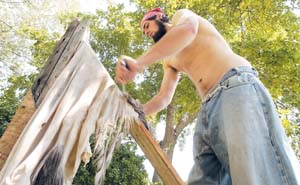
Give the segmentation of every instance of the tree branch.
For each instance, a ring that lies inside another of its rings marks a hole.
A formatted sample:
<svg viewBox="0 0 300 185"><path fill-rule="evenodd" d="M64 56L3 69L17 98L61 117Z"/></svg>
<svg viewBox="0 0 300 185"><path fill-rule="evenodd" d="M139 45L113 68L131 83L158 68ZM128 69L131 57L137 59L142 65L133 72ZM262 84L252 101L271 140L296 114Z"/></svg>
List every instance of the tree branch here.
<svg viewBox="0 0 300 185"><path fill-rule="evenodd" d="M15 34L23 36L29 39L31 39L31 37L25 33L23 32L17 32L17 30L13 27L15 26L12 26L4 21L0 19L0 22L4 23L5 25L11 29L11 30L8 31L13 31ZM1 0L0 1L1 3Z"/></svg>
<svg viewBox="0 0 300 185"><path fill-rule="evenodd" d="M5 25L12 29L13 29L13 26L12 26L0 19L0 22L4 23Z"/></svg>
<svg viewBox="0 0 300 185"><path fill-rule="evenodd" d="M183 114L180 120L175 129L176 135L176 137L178 137L185 127L194 121L197 117L198 113L196 111L195 113L189 114L187 113Z"/></svg>
<svg viewBox="0 0 300 185"><path fill-rule="evenodd" d="M10 30L0 30L1 33L5 33L10 32Z"/></svg>
<svg viewBox="0 0 300 185"><path fill-rule="evenodd" d="M34 61L26 56L20 55L22 54L17 53L12 50L8 49L10 50L6 50L9 52L19 57L26 59L31 62L32 62Z"/></svg>

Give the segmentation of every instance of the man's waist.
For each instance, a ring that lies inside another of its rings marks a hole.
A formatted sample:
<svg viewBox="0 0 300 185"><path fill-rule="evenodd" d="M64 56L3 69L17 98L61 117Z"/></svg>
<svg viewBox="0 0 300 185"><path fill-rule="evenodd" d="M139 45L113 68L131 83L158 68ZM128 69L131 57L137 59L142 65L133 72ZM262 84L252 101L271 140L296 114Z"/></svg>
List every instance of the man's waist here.
<svg viewBox="0 0 300 185"><path fill-rule="evenodd" d="M243 84L244 83L248 83L253 81L252 77L258 77L258 73L253 67L249 66L240 66L231 69L226 73L223 76L220 80L207 91L202 99L202 102L206 102L217 92L223 88L229 88L234 86ZM232 78L234 77L239 77L237 78ZM246 75L246 74L250 74L251 75Z"/></svg>

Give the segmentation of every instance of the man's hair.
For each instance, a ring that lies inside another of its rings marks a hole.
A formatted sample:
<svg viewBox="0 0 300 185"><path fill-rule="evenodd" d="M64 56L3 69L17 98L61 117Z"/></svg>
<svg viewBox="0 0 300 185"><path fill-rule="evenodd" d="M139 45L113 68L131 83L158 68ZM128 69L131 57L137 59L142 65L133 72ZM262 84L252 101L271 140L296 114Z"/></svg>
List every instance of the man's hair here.
<svg viewBox="0 0 300 185"><path fill-rule="evenodd" d="M169 23L169 19L167 15L162 15L162 18L160 20L165 23ZM145 20L155 20L157 16L158 15L155 15L151 17Z"/></svg>

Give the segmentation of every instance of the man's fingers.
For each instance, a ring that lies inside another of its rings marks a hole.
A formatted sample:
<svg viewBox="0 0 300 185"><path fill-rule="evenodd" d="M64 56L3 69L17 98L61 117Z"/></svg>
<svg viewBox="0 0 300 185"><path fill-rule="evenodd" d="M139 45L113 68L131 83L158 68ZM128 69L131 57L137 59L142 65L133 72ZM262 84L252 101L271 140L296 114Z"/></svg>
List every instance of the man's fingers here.
<svg viewBox="0 0 300 185"><path fill-rule="evenodd" d="M129 80L128 81L128 76L125 70L121 69L116 72L116 77L115 78L117 81L118 82L122 84L126 84Z"/></svg>
<svg viewBox="0 0 300 185"><path fill-rule="evenodd" d="M124 58L120 58L117 63L116 68L116 78L115 78L119 83L124 84L128 83L129 81L133 80L134 76L134 71L128 69L130 69L130 62L132 61L128 61L131 59L127 58L123 57ZM126 65L122 64L122 60L125 59L126 61Z"/></svg>
<svg viewBox="0 0 300 185"><path fill-rule="evenodd" d="M117 77L116 79L123 81L125 80L123 79L127 79L127 75L129 71L126 67L120 64L119 65L119 61L116 67L116 77Z"/></svg>
<svg viewBox="0 0 300 185"><path fill-rule="evenodd" d="M120 78L121 77L116 77L116 81L122 84L126 84L125 83L124 79Z"/></svg>

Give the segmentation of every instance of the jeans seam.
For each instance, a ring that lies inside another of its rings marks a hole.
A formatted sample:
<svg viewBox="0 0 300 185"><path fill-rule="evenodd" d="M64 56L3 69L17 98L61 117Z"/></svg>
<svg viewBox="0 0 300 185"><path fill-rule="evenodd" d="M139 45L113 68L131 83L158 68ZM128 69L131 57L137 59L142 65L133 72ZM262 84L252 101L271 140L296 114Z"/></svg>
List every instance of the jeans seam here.
<svg viewBox="0 0 300 185"><path fill-rule="evenodd" d="M282 159L281 160L279 153L278 155L278 150L275 142L274 141L274 137L268 126L269 132L269 137L271 145L273 149L273 151L277 160L276 162L279 169L280 170L283 172L282 178L280 178L284 181L282 182L288 185L289 184L287 176L287 171L282 164L283 164ZM266 121L267 119L267 125L269 121L270 122L268 114L269 114L265 107L263 106L266 104L263 100L263 99L259 93L257 87L256 88L255 83L252 83L253 87L255 90L259 100L259 102L262 106L263 111L264 113L264 117Z"/></svg>
<svg viewBox="0 0 300 185"><path fill-rule="evenodd" d="M206 132L208 132L208 129L207 129L209 126L208 116L207 111L208 113L207 108L207 106L205 106L207 105L203 106L203 112L204 110L203 114L202 123L204 127L203 133L202 136L203 139L207 144L208 145L210 146L210 142L208 137L207 139L207 135L210 135Z"/></svg>

